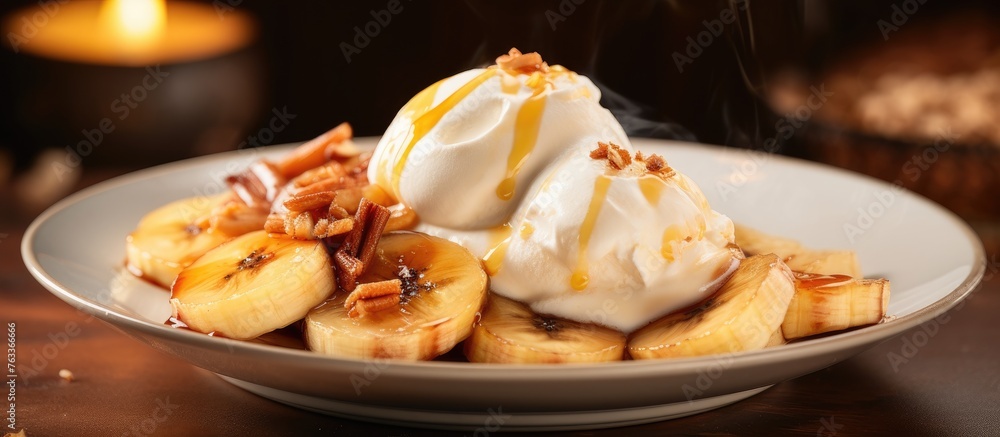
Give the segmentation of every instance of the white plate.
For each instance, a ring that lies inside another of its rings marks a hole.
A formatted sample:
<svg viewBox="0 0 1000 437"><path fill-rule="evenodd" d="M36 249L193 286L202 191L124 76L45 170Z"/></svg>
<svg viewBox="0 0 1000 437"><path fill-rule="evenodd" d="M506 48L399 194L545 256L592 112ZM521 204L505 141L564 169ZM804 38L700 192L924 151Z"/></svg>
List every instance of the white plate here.
<svg viewBox="0 0 1000 437"><path fill-rule="evenodd" d="M670 360L632 361L594 365L491 365L450 362L374 362L326 357L303 351L211 337L163 326L170 312L166 293L123 272L125 236L146 212L175 199L215 193L226 188L222 178L258 158L288 150L240 151L192 159L145 170L97 184L56 204L34 221L25 234L21 248L26 265L39 282L61 299L108 322L150 346L182 358L252 392L299 407L350 418L427 427L493 431L502 425L505 431L597 428L643 423L693 414L744 399L774 384L828 367L946 311L970 293L980 280L985 268L983 246L966 224L942 208L912 193L893 191L883 182L813 163L731 149L636 138L635 145L643 151L663 154L672 166L698 181L714 208L749 226L800 239L809 246L856 249L866 275L887 277L893 282L889 313L897 317L887 323L765 350L732 355ZM854 225L864 233L850 240L844 224ZM359 139L361 145L373 146L375 138Z"/></svg>

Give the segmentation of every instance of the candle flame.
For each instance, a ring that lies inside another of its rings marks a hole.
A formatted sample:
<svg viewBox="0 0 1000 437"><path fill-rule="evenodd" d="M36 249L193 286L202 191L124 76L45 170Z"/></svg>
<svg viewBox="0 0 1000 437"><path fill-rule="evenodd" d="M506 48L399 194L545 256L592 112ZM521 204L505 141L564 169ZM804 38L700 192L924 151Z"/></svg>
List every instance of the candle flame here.
<svg viewBox="0 0 1000 437"><path fill-rule="evenodd" d="M148 43L162 35L166 22L166 7L165 0L106 0L103 5L101 13L105 28L116 33L125 41L129 41L133 44L142 45Z"/></svg>

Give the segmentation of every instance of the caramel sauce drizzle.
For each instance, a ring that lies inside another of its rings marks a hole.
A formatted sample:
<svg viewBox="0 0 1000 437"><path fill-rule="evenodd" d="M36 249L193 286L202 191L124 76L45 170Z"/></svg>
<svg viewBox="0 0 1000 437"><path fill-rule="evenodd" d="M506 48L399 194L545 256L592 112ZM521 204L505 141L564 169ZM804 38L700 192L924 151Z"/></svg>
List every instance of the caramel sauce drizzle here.
<svg viewBox="0 0 1000 437"><path fill-rule="evenodd" d="M493 276L499 272L508 247L510 243L512 232L512 226L508 223L491 229L489 232L490 244L491 247L483 257L484 269L488 275Z"/></svg>
<svg viewBox="0 0 1000 437"><path fill-rule="evenodd" d="M638 178L638 183L641 191L649 204L653 206L657 205L661 194L666 185L665 181L659 177L648 175Z"/></svg>
<svg viewBox="0 0 1000 437"><path fill-rule="evenodd" d="M529 222L525 221L522 225L519 232L522 239L527 240L533 234L535 229L533 224Z"/></svg>
<svg viewBox="0 0 1000 437"><path fill-rule="evenodd" d="M410 120L415 120L430 110L437 93L444 80L440 80L421 91L405 104L401 110L402 114L409 116ZM392 185L386 172L379 172L377 184L382 187L388 188ZM394 144L393 151L397 152ZM395 194L398 199L398 193Z"/></svg>
<svg viewBox="0 0 1000 437"><path fill-rule="evenodd" d="M808 289L813 289L838 285L849 282L854 279L850 276L839 274L826 275L797 272L793 272L797 288Z"/></svg>
<svg viewBox="0 0 1000 437"><path fill-rule="evenodd" d="M670 262L674 261L676 257L672 243L683 239L684 232L679 225L669 225L664 231L662 239L661 254L663 258Z"/></svg>
<svg viewBox="0 0 1000 437"><path fill-rule="evenodd" d="M400 152L392 173L392 181L391 185L397 198L401 198L399 185L402 172L415 145L431 130L435 127L445 115L466 97L498 72L496 68L489 68L462 86L436 106L427 110L413 121L410 132L407 137L406 143ZM433 101L433 97L439 84L435 84L423 92L428 92L427 96L415 96L413 100L418 102L413 106L416 114L417 108L431 105L425 104L428 100Z"/></svg>
<svg viewBox="0 0 1000 437"><path fill-rule="evenodd" d="M607 193L612 181L609 177L602 175L595 180L594 193L582 224L579 236L579 247L577 263L576 267L570 278L570 284L574 289L579 291L585 289L589 283L589 269L587 256L590 240L601 209L606 199Z"/></svg>
<svg viewBox="0 0 1000 437"><path fill-rule="evenodd" d="M513 144L511 151L508 157L506 176L498 185L496 191L497 196L504 201L509 200L514 196L517 176L521 168L535 147L546 102L545 86L543 85L534 91L531 97L521 106L516 117Z"/></svg>

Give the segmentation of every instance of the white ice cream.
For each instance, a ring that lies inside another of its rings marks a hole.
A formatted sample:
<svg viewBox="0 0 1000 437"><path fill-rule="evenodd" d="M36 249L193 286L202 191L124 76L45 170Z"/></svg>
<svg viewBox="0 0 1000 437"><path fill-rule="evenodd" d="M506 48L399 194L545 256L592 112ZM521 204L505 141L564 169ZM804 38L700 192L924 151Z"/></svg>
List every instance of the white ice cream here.
<svg viewBox="0 0 1000 437"><path fill-rule="evenodd" d="M414 97L396 116L378 145L369 170L369 179L389 188L419 215L422 222L452 229L480 229L502 225L513 213L531 182L566 148L587 138L629 144L626 135L611 113L599 105L600 92L589 79L563 69L535 79L528 75L511 75L499 69L475 69L447 78ZM440 120L410 146L410 142L419 134L419 124L413 122L423 114L425 125L437 115L441 115ZM513 195L507 199L498 194L498 189L509 174L513 174ZM470 92L452 105L444 100L470 88ZM447 110L426 112L428 106ZM523 138L516 147L515 135ZM533 112L539 105L543 107L539 113ZM537 98L531 98L539 90Z"/></svg>
<svg viewBox="0 0 1000 437"><path fill-rule="evenodd" d="M737 265L728 247L733 241L733 222L712 210L696 185L680 173L649 175L640 161L620 171L588 155L600 141L614 143L631 152L631 145L615 118L598 104L599 91L588 79L559 68L547 74L513 74L497 68L473 70L448 78L418 95L400 111L377 147L368 175L421 216L420 230L456 241L483 259L494 292L529 304L536 312L603 324L628 333L665 314L705 299ZM531 111L541 98L545 103L541 111ZM503 180L513 179L513 190Z"/></svg>
<svg viewBox="0 0 1000 437"><path fill-rule="evenodd" d="M435 226L424 226L420 230L454 240L484 257L493 291L530 305L536 312L606 325L626 332L632 331L659 317L707 298L737 265L728 247L733 241L733 224L729 218L712 210L696 185L681 173L663 179L637 171L617 172L609 169L605 161L590 159L587 147L575 147L559 158L531 187L524 201L505 227L487 231L458 232Z"/></svg>

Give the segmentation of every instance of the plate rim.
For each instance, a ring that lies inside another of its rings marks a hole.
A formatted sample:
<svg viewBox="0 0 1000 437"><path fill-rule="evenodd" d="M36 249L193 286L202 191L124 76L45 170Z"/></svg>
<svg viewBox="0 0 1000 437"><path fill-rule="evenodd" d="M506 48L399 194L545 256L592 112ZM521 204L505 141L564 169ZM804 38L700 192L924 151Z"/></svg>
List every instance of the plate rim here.
<svg viewBox="0 0 1000 437"><path fill-rule="evenodd" d="M966 222L940 205L912 191L904 190L916 200L934 209L960 230L973 246L972 268L960 284L943 297L924 307L888 322L777 347L734 354L652 360L629 360L605 363L581 364L495 364L433 361L407 361L389 360L387 369L401 377L441 378L443 373L450 380L476 380L486 377L502 380L533 381L568 381L595 376L628 379L696 371L717 363L722 356L732 359L732 367L762 365L774 361L780 362L818 356L831 347L836 350L873 346L940 316L970 295L981 282L986 270L986 256L982 242ZM224 159L251 150L259 156L266 156L302 143L291 143L250 149L242 149L190 158L135 171L100 182L70 195L51 206L32 221L22 236L21 245L22 260L30 273L44 288L77 309L115 326L119 325L153 337L164 338L200 348L274 358L293 358L305 365L334 366L344 368L370 365L370 360L326 356L318 353L209 336L173 329L134 317L85 299L47 273L42 267L33 249L40 228L49 220L64 210L78 204L95 195L148 178L153 178L191 164ZM770 157L792 166L806 166L843 177L860 178L878 187L889 189L891 184L876 178L825 164L771 153ZM767 153L758 150L735 148L708 144L647 138L633 138L639 142L702 150L710 149L715 153L737 156L743 153ZM355 142L375 141L379 137L358 137ZM460 368L462 372L446 372Z"/></svg>

